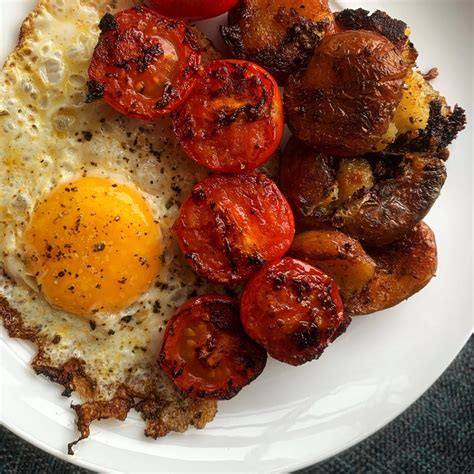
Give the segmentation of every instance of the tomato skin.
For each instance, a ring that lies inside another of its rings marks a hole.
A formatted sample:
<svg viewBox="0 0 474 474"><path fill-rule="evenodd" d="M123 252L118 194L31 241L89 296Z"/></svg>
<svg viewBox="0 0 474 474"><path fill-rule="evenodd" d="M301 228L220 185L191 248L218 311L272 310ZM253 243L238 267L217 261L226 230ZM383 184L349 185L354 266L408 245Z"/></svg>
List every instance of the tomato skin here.
<svg viewBox="0 0 474 474"><path fill-rule="evenodd" d="M234 7L238 2L240 0L149 0L149 2L156 10L165 15L175 18L182 18L192 20L201 20L211 18L222 14Z"/></svg>
<svg viewBox="0 0 474 474"><path fill-rule="evenodd" d="M332 279L316 268L290 257L286 257L279 261L266 265L249 281L241 297L241 319L247 334L264 347L272 357L283 362L296 366L317 358L321 355L330 342L343 333L350 322L350 318L344 316L343 306L336 283Z"/></svg>
<svg viewBox="0 0 474 474"><path fill-rule="evenodd" d="M294 219L290 206L276 185L265 174L240 174L236 175L212 175L206 178L195 186L190 196L182 205L180 214L172 230L186 259L195 272L212 282L232 284L246 280L266 262L275 260L283 256L291 245L295 230Z"/></svg>
<svg viewBox="0 0 474 474"><path fill-rule="evenodd" d="M147 120L155 119L174 110L188 97L195 83L201 58L199 47L195 38L184 22L163 17L154 10L141 6L119 12L114 16L108 13L102 19L99 25L101 33L89 67L89 93L86 101L90 102L101 97L118 111L132 118Z"/></svg>
<svg viewBox="0 0 474 474"><path fill-rule="evenodd" d="M206 295L192 299L179 308L167 325L159 358L160 365L165 373L175 384L178 388L192 398L221 400L232 398L246 385L255 379L263 370L266 364L267 355L264 349L247 336L240 322L238 303L230 297L219 295Z"/></svg>
<svg viewBox="0 0 474 474"><path fill-rule="evenodd" d="M246 61L236 60L218 60L208 64L201 72L200 79L185 104L173 114L173 128L183 148L190 158L198 163L215 171L234 173L253 170L269 159L277 150L281 142L284 129L284 117L282 100L278 86L274 78L260 66Z"/></svg>

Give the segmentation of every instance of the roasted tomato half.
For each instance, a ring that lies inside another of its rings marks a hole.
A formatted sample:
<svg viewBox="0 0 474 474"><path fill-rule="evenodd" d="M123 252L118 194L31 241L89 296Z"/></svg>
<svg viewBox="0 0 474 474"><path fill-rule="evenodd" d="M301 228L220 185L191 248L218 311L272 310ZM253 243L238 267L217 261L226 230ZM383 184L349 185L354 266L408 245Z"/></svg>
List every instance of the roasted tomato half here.
<svg viewBox="0 0 474 474"><path fill-rule="evenodd" d="M184 22L173 20L163 17L153 10L142 6L138 6L121 12L114 16L108 13L102 19L99 25L101 32L89 69L89 90L87 101L102 98L118 111L130 117L149 120L154 119L173 110L185 100L194 85L201 56L197 42Z"/></svg>
<svg viewBox="0 0 474 474"><path fill-rule="evenodd" d="M181 249L191 267L201 276L211 281L219 283L237 283L247 279L267 262L279 259L288 251L294 236L294 218L288 203L273 181L263 174L241 174L237 175L212 175L197 184L189 197L182 206L180 214L173 228Z"/></svg>
<svg viewBox="0 0 474 474"><path fill-rule="evenodd" d="M183 148L194 161L213 170L224 172L234 172L251 171L265 162L277 150L282 138L284 126L283 106L277 83L270 74L260 67L250 62L231 60L219 60L208 64L202 72L200 80L187 101L174 115L174 130Z"/></svg>
<svg viewBox="0 0 474 474"><path fill-rule="evenodd" d="M149 0L150 5L161 13L174 18L182 18L194 20L201 20L214 17L224 13L236 5L239 0Z"/></svg>
<svg viewBox="0 0 474 474"><path fill-rule="evenodd" d="M246 335L239 318L239 308L237 302L225 296L207 295L190 300L181 307L167 325L160 355L160 366L178 388L193 398L218 399L231 399L246 385L256 378L264 369L267 357L265 350Z"/></svg>
<svg viewBox="0 0 474 474"><path fill-rule="evenodd" d="M344 314L342 302L335 282L321 271L310 265L289 257L287 257L277 262L266 265L251 279L244 290L241 300L241 319L247 334L265 348L271 356L283 362L293 365L299 365L319 357L330 342L344 332L350 321Z"/></svg>

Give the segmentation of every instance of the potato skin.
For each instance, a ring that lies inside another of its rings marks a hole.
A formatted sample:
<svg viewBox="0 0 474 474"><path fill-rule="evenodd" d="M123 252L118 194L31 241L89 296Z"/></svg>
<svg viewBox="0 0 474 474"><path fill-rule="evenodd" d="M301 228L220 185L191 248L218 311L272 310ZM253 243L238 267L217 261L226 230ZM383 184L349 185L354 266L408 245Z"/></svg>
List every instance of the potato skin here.
<svg viewBox="0 0 474 474"><path fill-rule="evenodd" d="M409 66L400 53L388 39L378 33L362 30L339 33L323 37L305 71L290 76L285 88L284 100L290 129L298 138L315 147L318 151L339 156L358 156L372 150L388 129L394 111L402 97L402 87L408 72Z"/></svg>
<svg viewBox="0 0 474 474"><path fill-rule="evenodd" d="M332 204L323 203L320 197L332 193L337 183L335 178L339 164L338 159L318 153L295 139L291 139L282 157L280 168L280 185L294 212L298 228L306 230L332 229L341 231L360 241L365 246L383 246L400 239L425 217L438 197L446 179L446 169L441 155L433 153L379 154L367 155L363 158L370 163L374 177L374 185L369 189L361 189L344 203L336 202Z"/></svg>
<svg viewBox="0 0 474 474"><path fill-rule="evenodd" d="M334 33L334 17L328 6L328 0L242 0L236 7L229 12L228 21L228 26L221 27L221 33L224 40L237 58L243 58L254 62L269 70L281 84L289 74L302 67L306 66L322 36L326 33Z"/></svg>
<svg viewBox="0 0 474 474"><path fill-rule="evenodd" d="M331 227L330 218L333 210L325 205L330 202L333 191L337 185L336 179L338 159L318 152L293 136L288 142L280 162L280 187L287 198L293 210L297 224L301 227L307 229L327 229Z"/></svg>
<svg viewBox="0 0 474 474"><path fill-rule="evenodd" d="M378 10L371 14L365 9L360 8L358 9L345 9L335 14L336 31L359 30L366 30L376 32L390 40L403 56L406 61L409 65L414 67L418 54L414 46L410 41L407 33L409 30L407 24L400 20L392 18L385 12Z"/></svg>
<svg viewBox="0 0 474 474"><path fill-rule="evenodd" d="M414 226L426 216L434 203L439 196L447 176L444 162L437 155L428 153L409 153L402 156L396 156L376 158L371 162L377 181L373 188L365 192L360 196L355 195L342 207L336 211L333 217L333 223L337 228L350 235L355 236L363 243L370 246L383 246L400 239L408 233Z"/></svg>
<svg viewBox="0 0 474 474"><path fill-rule="evenodd" d="M289 252L291 256L304 261L322 270L336 281L343 300L358 294L374 276L376 269L376 263L364 250L358 242L350 237L338 231L308 231L297 235Z"/></svg>
<svg viewBox="0 0 474 474"><path fill-rule="evenodd" d="M402 239L388 246L369 250L370 254L377 264L375 275L358 295L345 299L344 303L346 312L353 316L370 314L396 305L424 288L435 274L437 267L437 249L434 233L427 224L421 222L409 233Z"/></svg>

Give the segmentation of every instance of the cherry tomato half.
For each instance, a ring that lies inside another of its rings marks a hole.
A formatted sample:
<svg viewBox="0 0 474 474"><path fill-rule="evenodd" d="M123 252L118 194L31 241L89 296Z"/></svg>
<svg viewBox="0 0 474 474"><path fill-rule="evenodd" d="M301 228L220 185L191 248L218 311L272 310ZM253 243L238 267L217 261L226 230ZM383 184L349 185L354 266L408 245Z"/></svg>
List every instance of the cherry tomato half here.
<svg viewBox="0 0 474 474"><path fill-rule="evenodd" d="M251 171L269 159L278 148L282 138L284 127L283 105L278 86L272 76L261 67L249 62L237 60L217 60L207 65L200 75L200 79L186 103L173 114L174 130L183 148L194 161L215 171L228 172Z"/></svg>
<svg viewBox="0 0 474 474"><path fill-rule="evenodd" d="M225 296L207 295L190 300L181 307L167 325L160 354L160 364L164 372L168 375L178 388L193 398L218 399L231 399L246 385L256 378L263 370L266 364L267 355L264 349L246 335L239 318L239 308L237 302Z"/></svg>
<svg viewBox="0 0 474 474"><path fill-rule="evenodd" d="M211 281L219 283L236 283L247 279L266 262L275 260L283 256L291 245L294 235L294 218L288 203L273 181L263 174L241 174L239 175L212 175L202 181L195 186L190 197L185 201L173 229L181 249L191 267L201 276Z"/></svg>
<svg viewBox="0 0 474 474"><path fill-rule="evenodd" d="M303 262L286 256L280 261L266 265L251 279L244 290L241 300L241 319L247 334L265 348L271 356L283 362L293 365L299 365L319 357L330 342L343 333L350 322L349 318L344 316L343 307L336 283L321 271Z"/></svg>
<svg viewBox="0 0 474 474"><path fill-rule="evenodd" d="M149 0L149 3L162 14L175 18L183 18L193 20L201 20L214 17L222 14L229 10L237 4L239 0Z"/></svg>
<svg viewBox="0 0 474 474"><path fill-rule="evenodd" d="M145 119L154 119L175 109L186 99L194 85L201 56L197 42L184 22L173 20L163 17L153 10L142 6L138 6L121 12L114 16L108 13L103 17L99 25L101 32L89 69L89 92L87 100L91 101L101 97L118 111L132 118Z"/></svg>

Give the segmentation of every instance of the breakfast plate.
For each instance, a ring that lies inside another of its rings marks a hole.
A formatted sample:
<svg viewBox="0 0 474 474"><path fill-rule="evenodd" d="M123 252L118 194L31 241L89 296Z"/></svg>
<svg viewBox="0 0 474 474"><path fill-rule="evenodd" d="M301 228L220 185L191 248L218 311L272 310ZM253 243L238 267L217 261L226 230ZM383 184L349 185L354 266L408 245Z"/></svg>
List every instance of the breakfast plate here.
<svg viewBox="0 0 474 474"><path fill-rule="evenodd" d="M191 429L183 434L174 434L155 440L143 437L143 423L137 412L131 411L124 422L106 420L92 424L90 438L78 445L73 456L66 455L66 444L78 438L70 399L61 397L61 388L34 374L29 364L35 352L33 346L23 341L9 338L1 327L1 418L6 427L33 444L63 459L97 471L119 472L140 471L186 472L289 471L323 460L359 442L393 419L412 403L435 381L457 354L472 332L472 270L469 255L472 251L472 98L470 62L466 58L472 57L472 7L468 1L428 1L371 2L360 0L333 3L335 10L345 7L387 10L390 15L405 20L412 30L412 38L420 53L419 66L424 71L436 66L441 73L435 84L452 104L460 103L467 111L468 127L451 147L451 157L447 163L449 178L427 221L436 233L440 261L437 276L425 290L395 308L369 316L356 318L344 337L332 344L321 359L295 368L270 359L263 374L235 399L220 403L218 416L202 431ZM3 0L0 5L1 62L15 45L20 24L36 3L29 0ZM198 25L219 46L217 26L226 19L222 17Z"/></svg>

